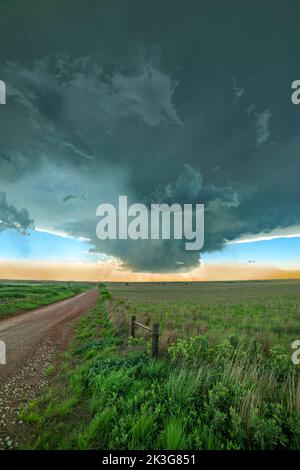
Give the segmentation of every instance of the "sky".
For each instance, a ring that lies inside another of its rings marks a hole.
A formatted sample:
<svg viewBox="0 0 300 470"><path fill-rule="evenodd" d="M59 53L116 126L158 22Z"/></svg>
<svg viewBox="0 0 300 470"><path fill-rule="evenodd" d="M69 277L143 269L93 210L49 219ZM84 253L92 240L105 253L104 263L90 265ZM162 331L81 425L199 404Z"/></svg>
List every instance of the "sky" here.
<svg viewBox="0 0 300 470"><path fill-rule="evenodd" d="M175 280L253 279L300 277L300 194L299 190L300 108L291 103L291 83L300 78L298 18L300 14L300 2L269 0L248 2L212 0L191 0L185 5L180 1L112 0L108 1L82 0L26 1L0 0L0 77L7 85L7 104L0 106L0 274L1 278ZM205 204L205 231L204 248L200 251L186 251L184 240L163 240L153 243L148 240L99 240L96 235L96 207L102 203L116 204L119 195L127 195L131 203Z"/></svg>

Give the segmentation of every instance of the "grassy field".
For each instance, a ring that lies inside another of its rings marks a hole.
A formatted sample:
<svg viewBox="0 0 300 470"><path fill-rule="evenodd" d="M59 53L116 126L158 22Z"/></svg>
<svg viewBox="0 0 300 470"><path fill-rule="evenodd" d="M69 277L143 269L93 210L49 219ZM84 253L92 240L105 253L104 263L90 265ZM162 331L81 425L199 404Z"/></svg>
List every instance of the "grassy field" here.
<svg viewBox="0 0 300 470"><path fill-rule="evenodd" d="M218 282L196 283L147 283L123 283L107 284L108 288L116 301L115 316L120 316L119 320L128 322L131 315L136 315L138 320L147 325L156 322L160 324L162 335L161 342L163 347L167 346L180 337L188 337L204 334L216 339L243 334L257 339L266 349L273 344L279 343L289 347L291 342L295 339L300 338L300 281L296 280L286 281Z"/></svg>
<svg viewBox="0 0 300 470"><path fill-rule="evenodd" d="M20 416L28 425L21 448L50 449L300 449L300 366L294 366L291 360L290 340L299 338L299 283L291 281L275 283L207 284L170 285L118 284L100 287L99 299L93 311L86 314L79 322L75 341L60 365L52 368L52 384L41 401L29 403ZM168 338L172 334L174 338L163 343L160 358L150 358L150 342L144 337L130 338L128 319L133 312L149 324L156 320L160 321L162 332L167 331Z"/></svg>
<svg viewBox="0 0 300 470"><path fill-rule="evenodd" d="M0 318L12 315L20 312L29 310L58 301L65 299L86 290L87 284L82 283L60 282L54 283L40 282L26 282L22 283L18 282L7 282L9 281L0 283Z"/></svg>

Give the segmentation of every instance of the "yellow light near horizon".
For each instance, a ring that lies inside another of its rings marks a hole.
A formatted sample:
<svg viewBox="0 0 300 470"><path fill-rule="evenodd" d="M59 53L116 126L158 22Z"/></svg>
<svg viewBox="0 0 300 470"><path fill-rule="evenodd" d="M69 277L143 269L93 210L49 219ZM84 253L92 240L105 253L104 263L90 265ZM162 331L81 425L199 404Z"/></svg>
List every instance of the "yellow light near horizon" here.
<svg viewBox="0 0 300 470"><path fill-rule="evenodd" d="M114 260L105 261L96 263L60 263L41 261L11 260L0 260L0 278L11 280L53 280L66 281L70 280L79 281L144 282L157 282L162 281L166 282L207 281L248 280L281 279L300 278L300 270L285 270L266 265L255 266L244 263L209 263L199 267L189 272L169 273L141 273L129 271L124 269Z"/></svg>

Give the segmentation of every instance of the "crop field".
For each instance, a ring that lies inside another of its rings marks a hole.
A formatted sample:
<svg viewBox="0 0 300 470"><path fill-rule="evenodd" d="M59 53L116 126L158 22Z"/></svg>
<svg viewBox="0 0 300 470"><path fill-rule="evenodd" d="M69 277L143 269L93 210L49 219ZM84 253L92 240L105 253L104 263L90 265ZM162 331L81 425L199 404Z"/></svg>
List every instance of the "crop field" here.
<svg viewBox="0 0 300 470"><path fill-rule="evenodd" d="M2 282L0 285L0 318L12 315L24 311L29 310L58 301L62 300L82 292L86 287L84 283L78 283L62 282L58 283L26 282L22 283L18 282Z"/></svg>
<svg viewBox="0 0 300 470"><path fill-rule="evenodd" d="M203 334L220 339L227 336L244 334L256 339L262 343L266 349L271 345L279 343L289 346L293 340L300 338L300 281L296 280L285 281L217 282L195 283L123 283L107 284L108 288L113 296L118 302L115 311L115 316L120 316L119 321L125 321L129 324L131 314L136 316L138 321L147 325L157 322L161 325L162 345L169 344L179 337L188 337Z"/></svg>
<svg viewBox="0 0 300 470"><path fill-rule="evenodd" d="M32 401L22 410L20 417L27 424L26 433L18 448L35 449L144 449L150 450L300 449L300 369L291 360L290 340L299 339L299 282L287 282L183 284L108 284L99 286L99 297L94 309L83 316L77 326L76 338L59 366L53 365L51 385L41 400ZM138 320L148 324L158 320L161 328L160 354L158 358L151 358L149 336L130 337L129 321L131 315L136 315Z"/></svg>

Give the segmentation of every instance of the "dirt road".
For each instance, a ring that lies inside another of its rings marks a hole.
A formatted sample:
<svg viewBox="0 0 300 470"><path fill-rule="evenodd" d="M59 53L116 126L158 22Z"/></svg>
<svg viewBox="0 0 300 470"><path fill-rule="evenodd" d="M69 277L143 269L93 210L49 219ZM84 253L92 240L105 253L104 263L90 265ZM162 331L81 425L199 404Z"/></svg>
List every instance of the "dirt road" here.
<svg viewBox="0 0 300 470"><path fill-rule="evenodd" d="M81 314L89 310L94 306L97 296L98 289L93 289L77 296L13 317L5 319L0 321L0 340L5 342L7 351L6 358L7 365L0 365L0 448L10 448L17 445L15 438L17 434L16 425L22 425L22 421L18 419L18 412L21 405L39 396L47 381L45 370L53 361L54 354L64 350L72 337L74 322Z"/></svg>

